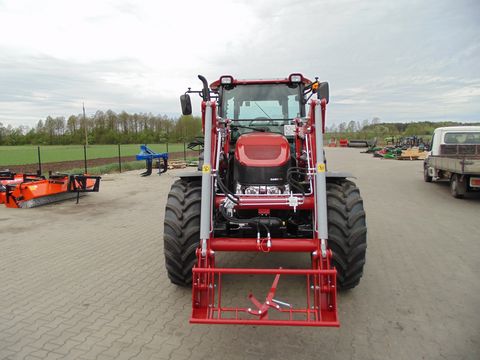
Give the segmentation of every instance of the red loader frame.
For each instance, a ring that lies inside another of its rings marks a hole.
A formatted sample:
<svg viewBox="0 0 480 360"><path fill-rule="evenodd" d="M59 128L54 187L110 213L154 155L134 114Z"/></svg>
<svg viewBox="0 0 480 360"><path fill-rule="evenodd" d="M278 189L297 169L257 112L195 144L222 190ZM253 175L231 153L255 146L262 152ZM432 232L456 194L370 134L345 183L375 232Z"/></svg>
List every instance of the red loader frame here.
<svg viewBox="0 0 480 360"><path fill-rule="evenodd" d="M339 326L337 311L337 300L336 271L330 264L332 253L327 247L327 233L325 189L325 167L323 153L323 135L325 123L326 99L311 100L309 104L309 117L295 119L296 142L295 147L298 154L303 151L308 154L306 167L312 191L308 194L259 195L238 195L238 200L232 204L228 194L218 191L217 178L220 154L229 154L231 120L218 118L215 103L207 96L202 103L202 115L205 135L204 160L202 171L202 206L200 236L200 246L197 250L197 262L193 270L192 310L191 323L215 324L281 325L308 326ZM247 209L258 209L260 213L268 214L273 209L291 210L296 209L311 210L314 214L314 236L310 239L273 238L268 232L267 237L247 238L214 237L212 225L212 214L222 205L236 210ZM219 252L239 251L268 252L302 252L309 253L311 257L311 269L292 269L216 268L215 263L215 254ZM251 306L232 306L222 303L224 277L229 275L259 275L273 277L273 283L261 301L251 293L247 295ZM303 306L294 306L284 301L275 299L275 295L282 285L281 279L286 276L303 277L306 296Z"/></svg>

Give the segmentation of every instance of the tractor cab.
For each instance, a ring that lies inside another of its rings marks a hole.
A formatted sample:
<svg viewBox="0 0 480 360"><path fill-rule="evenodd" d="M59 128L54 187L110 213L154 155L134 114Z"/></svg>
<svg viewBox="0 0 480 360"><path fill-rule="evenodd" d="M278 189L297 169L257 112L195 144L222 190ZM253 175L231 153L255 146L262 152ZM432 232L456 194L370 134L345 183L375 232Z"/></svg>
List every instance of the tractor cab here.
<svg viewBox="0 0 480 360"><path fill-rule="evenodd" d="M267 132L283 133L284 126L292 124L293 119L305 116L305 108L303 98L304 87L312 82L298 75L293 82L287 79L267 81L237 81L228 76L219 78L221 79L210 86L218 89L219 99L219 113L222 118L232 119L232 126L238 134L237 135L257 130Z"/></svg>
<svg viewBox="0 0 480 360"><path fill-rule="evenodd" d="M327 82L320 83L316 77L314 82L295 72L284 79L258 80L246 80L236 79L229 75L222 76L208 87L204 85L204 89L200 91L189 91L181 97L183 114L187 115L191 114L191 108L190 99L187 93L198 93L205 99L205 93L217 100L218 115L222 118L231 121L231 139L234 143L240 135L254 131L278 133L285 135L291 143L294 136L293 129L295 128L294 119L306 117L305 106L310 98L318 91L321 98L325 98L328 104L329 90Z"/></svg>
<svg viewBox="0 0 480 360"><path fill-rule="evenodd" d="M224 76L210 85L211 90L218 94L219 117L232 120L232 140L234 141L241 135L248 132L256 131L278 133L282 134L292 139L294 134L290 131L294 128L294 119L305 117L305 105L308 99L318 88L318 81L313 82L299 74L292 74L286 78L267 80L238 80L230 76Z"/></svg>

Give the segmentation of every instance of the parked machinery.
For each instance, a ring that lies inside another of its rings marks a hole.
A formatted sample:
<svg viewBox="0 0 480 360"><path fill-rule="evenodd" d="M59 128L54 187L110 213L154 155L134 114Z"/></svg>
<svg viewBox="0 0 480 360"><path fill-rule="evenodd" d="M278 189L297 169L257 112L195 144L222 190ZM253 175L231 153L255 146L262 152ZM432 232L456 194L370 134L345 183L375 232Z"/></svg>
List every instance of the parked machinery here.
<svg viewBox="0 0 480 360"><path fill-rule="evenodd" d="M4 203L6 207L13 208L30 208L48 204L69 199L76 198L78 203L80 194L90 192L98 192L100 184L101 176L95 176L79 174L62 174L58 173L50 174L48 178L42 175L36 174L18 174L8 171L0 171L0 204Z"/></svg>

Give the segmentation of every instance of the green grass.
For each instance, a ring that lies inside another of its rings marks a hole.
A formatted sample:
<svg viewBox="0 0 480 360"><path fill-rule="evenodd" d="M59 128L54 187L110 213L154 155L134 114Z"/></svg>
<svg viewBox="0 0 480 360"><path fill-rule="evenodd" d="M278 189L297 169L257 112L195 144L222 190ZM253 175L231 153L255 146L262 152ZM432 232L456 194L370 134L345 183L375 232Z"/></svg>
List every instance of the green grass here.
<svg viewBox="0 0 480 360"><path fill-rule="evenodd" d="M0 146L0 168L7 165L17 165L34 164L38 162L37 150L37 146L29 145L24 146ZM59 145L49 146L40 146L41 158L42 163L58 162L76 160L83 160L84 156L84 149L83 145ZM118 145L90 145L87 149L87 159L118 157ZM121 145L121 156L134 156L140 152L140 146L137 144L128 144L126 145ZM183 142L174 144L169 144L168 152L179 152L184 150ZM152 144L147 146L157 152L166 152L166 144Z"/></svg>

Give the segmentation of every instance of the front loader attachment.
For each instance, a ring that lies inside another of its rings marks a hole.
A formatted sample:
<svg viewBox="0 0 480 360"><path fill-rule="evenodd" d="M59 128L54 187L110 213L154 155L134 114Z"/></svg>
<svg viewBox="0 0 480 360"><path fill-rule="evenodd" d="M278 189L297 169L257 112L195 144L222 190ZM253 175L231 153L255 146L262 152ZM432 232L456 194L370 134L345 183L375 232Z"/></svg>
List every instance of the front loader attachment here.
<svg viewBox="0 0 480 360"><path fill-rule="evenodd" d="M336 270L330 267L331 251L327 251L326 256L318 255L320 252L313 251L311 269L291 269L215 268L215 251L208 251L206 259L201 257L201 251L197 250L197 256L199 260L193 271L192 315L189 322L200 324L287 325L292 326L323 326L338 327L337 302ZM295 245L290 245L282 239L272 239L272 251L287 251ZM248 279L249 286L255 285L255 290L243 294L236 289L241 282L241 276ZM310 243L314 248L316 240L310 239ZM216 245L216 239L211 239L212 247ZM298 299L300 293L304 294L303 299ZM256 239L244 239L253 243Z"/></svg>
<svg viewBox="0 0 480 360"><path fill-rule="evenodd" d="M336 296L336 270L281 269L248 269L226 268L193 268L193 308L190 323L211 324L273 325L306 326L323 326L338 327L339 323L337 315ZM265 297L261 294L246 293L244 297L250 301L250 306L227 306L222 304L222 280L225 275L255 275L270 276L274 275L274 279L270 289L265 289L267 293ZM288 276L303 277L306 297L303 306L295 307L285 299L280 300L275 297L277 290L281 290L281 279Z"/></svg>

